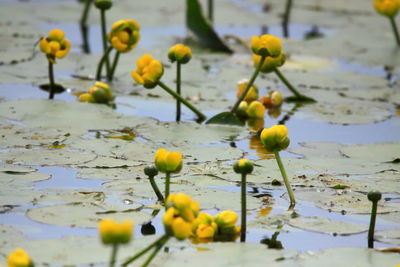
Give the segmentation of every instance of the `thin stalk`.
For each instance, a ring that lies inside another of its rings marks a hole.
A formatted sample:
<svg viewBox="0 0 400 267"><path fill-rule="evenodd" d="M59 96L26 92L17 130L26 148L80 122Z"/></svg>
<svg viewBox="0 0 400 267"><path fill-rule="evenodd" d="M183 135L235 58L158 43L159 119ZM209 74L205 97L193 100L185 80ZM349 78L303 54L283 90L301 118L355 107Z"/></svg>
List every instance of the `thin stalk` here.
<svg viewBox="0 0 400 267"><path fill-rule="evenodd" d="M276 68L274 70L275 73L279 78L288 88L295 96L298 100L304 101L317 102L312 98L308 97L298 92L294 87L279 70L280 69Z"/></svg>
<svg viewBox="0 0 400 267"><path fill-rule="evenodd" d="M114 80L113 79L117 64L118 64L120 53L119 51L116 51L114 58L114 60L109 74L108 79L110 81Z"/></svg>
<svg viewBox="0 0 400 267"><path fill-rule="evenodd" d="M261 69L261 67L263 64L266 58L266 56L261 56L260 62L254 71L246 88L235 104L232 108L230 112L230 113L235 114L236 111L241 101L243 101L243 100L252 86Z"/></svg>
<svg viewBox="0 0 400 267"><path fill-rule="evenodd" d="M185 99L183 98L171 89L166 85L163 82L159 81L158 84L161 87L171 95L177 99L190 109L198 116L200 120L202 120L206 119L206 116L202 113L189 102Z"/></svg>
<svg viewBox="0 0 400 267"><path fill-rule="evenodd" d="M106 19L105 14L106 10L102 9L100 10L101 18L102 38L103 40L103 49L104 53L106 53L108 45L107 46L107 41L106 24ZM105 60L106 64L107 77L109 77L110 73L110 64L108 54L107 55Z"/></svg>
<svg viewBox="0 0 400 267"><path fill-rule="evenodd" d="M247 215L246 202L246 174L242 174L241 185L241 227L240 240L241 242L245 242L246 238L246 219Z"/></svg>
<svg viewBox="0 0 400 267"><path fill-rule="evenodd" d="M155 193L156 194L159 201L163 202L164 200L163 196L158 187L154 179L154 176L149 176L150 183Z"/></svg>
<svg viewBox="0 0 400 267"><path fill-rule="evenodd" d="M98 66L96 74L96 80L100 81L101 80L101 76L102 68L106 59L111 51L112 51L113 47L111 45L105 52L100 60L98 64Z"/></svg>
<svg viewBox="0 0 400 267"><path fill-rule="evenodd" d="M165 195L164 199L167 200L168 197L170 192L170 172L168 172L166 173L165 186Z"/></svg>
<svg viewBox="0 0 400 267"><path fill-rule="evenodd" d="M144 267L148 266L150 263L160 250L167 242L169 238L169 236L165 236L165 238L159 242L154 250L150 255L148 258L141 266Z"/></svg>
<svg viewBox="0 0 400 267"><path fill-rule="evenodd" d="M53 99L54 98L55 90L54 73L53 68L53 64L49 59L49 63L48 68L50 84L49 99Z"/></svg>
<svg viewBox="0 0 400 267"><path fill-rule="evenodd" d="M374 246L374 232L376 219L377 207L377 201L373 201L372 203L372 207L370 223L368 235L368 248L373 248Z"/></svg>
<svg viewBox="0 0 400 267"><path fill-rule="evenodd" d="M280 156L279 151L276 151L275 153L275 157L282 175L287 191L289 195L291 206L290 204L290 208L294 207L296 202L295 199L294 195L285 170L282 162Z"/></svg>
<svg viewBox="0 0 400 267"><path fill-rule="evenodd" d="M213 14L214 12L214 5L213 0L208 0L208 18L211 24L213 24L214 18Z"/></svg>
<svg viewBox="0 0 400 267"><path fill-rule="evenodd" d="M391 23L393 32L398 46L400 46L400 40L399 31L398 31L396 23L394 17L391 17L389 18Z"/></svg>
<svg viewBox="0 0 400 267"><path fill-rule="evenodd" d="M290 15L292 4L292 0L287 0L286 3L285 12L283 18L282 27L283 25L283 33L285 38L288 38L289 36L289 25Z"/></svg>
<svg viewBox="0 0 400 267"><path fill-rule="evenodd" d="M123 263L122 262L121 266L126 266L134 261L146 253L150 250L160 242L168 236L164 235L162 236L147 247L143 249L127 260Z"/></svg>
<svg viewBox="0 0 400 267"><path fill-rule="evenodd" d="M83 45L83 49L84 53L90 53L90 50L88 38L88 29L87 20L92 0L85 0L85 3L84 10L81 17L80 22L80 26L82 35Z"/></svg>
<svg viewBox="0 0 400 267"><path fill-rule="evenodd" d="M181 95L181 65L178 61L177 63L177 69L176 86L176 91L178 95ZM181 117L181 103L177 98L176 109L176 121L179 122Z"/></svg>
<svg viewBox="0 0 400 267"><path fill-rule="evenodd" d="M113 267L115 266L116 258L118 250L118 244L114 244L112 248L112 252L109 264L109 267Z"/></svg>

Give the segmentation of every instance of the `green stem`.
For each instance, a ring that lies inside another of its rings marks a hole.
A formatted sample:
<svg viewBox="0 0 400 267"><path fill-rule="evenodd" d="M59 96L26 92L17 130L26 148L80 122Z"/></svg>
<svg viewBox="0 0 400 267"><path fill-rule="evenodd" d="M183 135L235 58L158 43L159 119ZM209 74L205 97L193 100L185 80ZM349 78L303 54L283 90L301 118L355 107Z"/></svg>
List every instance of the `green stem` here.
<svg viewBox="0 0 400 267"><path fill-rule="evenodd" d="M275 157L282 175L287 191L289 195L291 206L290 204L290 208L294 207L296 202L295 199L294 195L285 170L282 162L280 156L279 151L276 151L275 153Z"/></svg>
<svg viewBox="0 0 400 267"><path fill-rule="evenodd" d="M119 51L116 51L114 58L114 60L109 74L108 79L110 81L114 80L113 79L117 64L118 64L120 53Z"/></svg>
<svg viewBox="0 0 400 267"><path fill-rule="evenodd" d="M166 172L165 185L165 195L164 199L167 200L168 197L170 192L170 172Z"/></svg>
<svg viewBox="0 0 400 267"><path fill-rule="evenodd" d="M202 120L206 119L206 116L202 113L189 102L185 99L183 98L171 89L166 85L163 82L159 81L158 84L161 87L170 94L174 97L180 101L186 106L190 109L198 116L200 120Z"/></svg>
<svg viewBox="0 0 400 267"><path fill-rule="evenodd" d="M244 90L242 94L238 99L235 104L232 108L230 112L230 113L235 114L238 107L241 102L245 97L252 86L261 69L262 66L266 58L266 56L261 56L260 62L254 71L248 84L247 85L246 89Z"/></svg>
<svg viewBox="0 0 400 267"><path fill-rule="evenodd" d="M85 3L84 10L81 17L80 21L81 33L82 33L83 47L84 53L90 53L90 50L88 38L88 31L87 20L92 0L85 0Z"/></svg>
<svg viewBox="0 0 400 267"><path fill-rule="evenodd" d="M247 215L246 202L246 174L242 174L241 185L241 227L240 240L241 242L245 242L246 238L246 219Z"/></svg>
<svg viewBox="0 0 400 267"><path fill-rule="evenodd" d="M280 69L276 68L274 70L275 73L279 78L287 87L295 96L296 99L297 97L297 100L302 101L317 102L312 98L308 97L298 92L294 87L279 70Z"/></svg>
<svg viewBox="0 0 400 267"><path fill-rule="evenodd" d="M391 17L389 18L391 23L394 35L398 46L400 46L400 40L399 31L398 31L396 23L394 17Z"/></svg>
<svg viewBox="0 0 400 267"><path fill-rule="evenodd" d="M148 266L149 262L150 263L160 250L167 242L169 238L169 236L165 236L165 238L159 242L154 250L147 259L141 266L144 267Z"/></svg>
<svg viewBox="0 0 400 267"><path fill-rule="evenodd" d="M101 19L102 36L103 42L103 50L106 55L107 47L108 49L107 40L106 23L106 19L105 14L106 10L104 9L100 9ZM108 54L107 55L105 60L106 64L107 77L109 77L110 73L110 64Z"/></svg>
<svg viewBox="0 0 400 267"><path fill-rule="evenodd" d="M123 263L122 262L121 266L126 266L134 261L146 253L163 240L167 237L169 237L166 235L164 235L162 236L147 247L143 249L127 260Z"/></svg>
<svg viewBox="0 0 400 267"><path fill-rule="evenodd" d="M52 63L49 61L48 69L49 75L50 84L49 99L53 99L54 98L55 90L54 74L53 67L53 63Z"/></svg>
<svg viewBox="0 0 400 267"><path fill-rule="evenodd" d="M149 176L150 183L155 193L156 194L159 201L163 202L164 200L163 196L158 187L154 179L154 176Z"/></svg>
<svg viewBox="0 0 400 267"><path fill-rule="evenodd" d="M115 265L116 259L118 248L118 244L113 244L111 258L110 257L109 267L114 267Z"/></svg>
<svg viewBox="0 0 400 267"><path fill-rule="evenodd" d="M100 60L98 64L98 66L96 74L96 80L100 81L101 80L101 76L102 68L106 59L111 51L112 51L113 47L111 45L105 52Z"/></svg>
<svg viewBox="0 0 400 267"><path fill-rule="evenodd" d="M368 248L373 248L374 246L374 234L376 218L377 208L377 201L373 201L372 203L372 207L370 223L368 235Z"/></svg>
<svg viewBox="0 0 400 267"><path fill-rule="evenodd" d="M181 95L181 65L178 61L177 63L177 70L176 87L176 91L178 95ZM177 98L176 109L176 121L179 122L181 117L181 103Z"/></svg>
<svg viewBox="0 0 400 267"><path fill-rule="evenodd" d="M213 0L208 0L208 18L211 24L213 24L214 17L213 14L214 9Z"/></svg>
<svg viewBox="0 0 400 267"><path fill-rule="evenodd" d="M283 29L284 37L287 38L289 37L289 27L290 13L292 5L292 0L287 0L286 3L285 12L283 18Z"/></svg>

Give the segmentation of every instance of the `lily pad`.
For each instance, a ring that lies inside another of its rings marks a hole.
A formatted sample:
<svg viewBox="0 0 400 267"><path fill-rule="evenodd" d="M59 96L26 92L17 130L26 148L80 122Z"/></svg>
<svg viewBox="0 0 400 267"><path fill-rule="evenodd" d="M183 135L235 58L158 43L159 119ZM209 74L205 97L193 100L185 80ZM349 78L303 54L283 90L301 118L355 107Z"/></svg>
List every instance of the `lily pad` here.
<svg viewBox="0 0 400 267"><path fill-rule="evenodd" d="M384 230L375 232L374 239L374 240L385 243L391 244L396 246L400 246L400 230L398 229L394 230Z"/></svg>
<svg viewBox="0 0 400 267"><path fill-rule="evenodd" d="M24 168L20 168L18 172L12 171L0 172L0 182L3 186L8 185L24 182L34 182L46 180L51 178L51 175L49 174L40 173L36 172L20 172L23 170L27 170L28 168L22 169Z"/></svg>

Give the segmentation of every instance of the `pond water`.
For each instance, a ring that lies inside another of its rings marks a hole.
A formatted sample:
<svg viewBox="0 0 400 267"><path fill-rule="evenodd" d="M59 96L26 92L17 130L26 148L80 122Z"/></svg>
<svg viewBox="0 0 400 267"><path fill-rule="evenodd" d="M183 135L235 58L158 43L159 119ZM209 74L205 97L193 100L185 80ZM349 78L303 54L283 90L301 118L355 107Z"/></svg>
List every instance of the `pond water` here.
<svg viewBox="0 0 400 267"><path fill-rule="evenodd" d="M161 144L179 150L186 150L188 164L184 173L173 178L172 188L201 188L198 190L240 194L240 185L230 167L241 155L256 162L255 170L273 166L272 173L277 169L277 165L269 165L273 158L263 147L255 133L247 129L243 131L232 127L234 138L225 132L217 134L200 129L199 133L215 134L221 139L210 140L206 137L200 138L192 130L193 140L176 140L173 132L161 140L155 140L162 123L174 129L188 124L197 128L194 115L183 106L182 125L173 123L175 103L156 92L151 96L133 92L132 81L118 76L115 109L103 106L104 120L108 123L104 128L84 126L86 122L72 119L71 135L59 136L67 128L53 128L35 118L37 110L16 106L26 113L11 112L0 116L4 141L1 148L1 154L13 153L19 149L45 151L51 144L45 143L50 140L65 141L68 152L87 155L87 161L70 162L72 157L63 155L68 163L47 163L48 158L23 158L27 164L1 156L1 166L22 165L34 168L36 173L50 176L46 179L29 178L13 189L14 181L3 183L6 188L28 193L35 197L30 201L0 198L0 224L14 227L31 239L63 239L67 236L98 236L98 230L92 226L102 212L134 210L145 213L148 218L135 225L135 237L141 238L154 230L157 235L164 233L162 222L163 210L158 213L156 199L140 187L145 178L140 168L151 162L153 150ZM385 214L378 215L376 231L400 230L398 222L400 217L398 182L400 175L395 160L400 158L400 153L395 151L400 141L400 106L398 66L390 73L384 68L393 63L366 64L357 53L352 61L349 54L329 56L317 48L337 36L340 40L341 26L334 23L321 23L319 27L311 20L299 19L290 25L290 39L284 41L291 47L296 44L306 46L308 41L318 53L292 53L290 60L301 65L300 70L286 69L290 77L308 76L298 83L304 85L301 89L318 97L318 104L297 107L285 102L279 115L265 115L265 127L283 122L288 128L291 141L289 150L281 153L287 169L293 172L295 194L308 190L318 193L342 182L348 182L348 189L334 191L335 196L353 194L366 198L366 189L375 185L388 190L383 193ZM272 187L270 180L259 181L260 173L255 173L247 189L247 196L258 205L247 213L249 225L246 243L262 243L273 236L279 223L269 223L266 218L272 218L285 225L277 238L285 249L292 249L302 252L340 247L367 247L367 230L370 218L363 206L358 210L349 204L341 211L327 208L322 203L326 199L316 200L302 194L297 202L294 214L287 215L289 202L284 187ZM56 222L47 224L46 217L39 219L28 212L66 202L86 204L84 195L101 192L108 197L108 206L80 225L66 226ZM204 62L210 65L208 71L199 73L199 78L187 86L193 90L203 79L207 86L210 72L222 89L219 95L207 90L217 101L235 101L237 93L224 87L231 76L240 72L249 73L249 62L243 64L236 58L202 51L202 59L195 63L204 68ZM143 27L137 50L146 52L152 49L159 53L177 40L183 40L187 35L187 28L175 21L164 24L159 20L154 25ZM14 80L6 76L0 83L0 108L15 100L46 99L49 93L36 88L43 80L35 76L33 81ZM255 24L249 23L225 23L214 27L220 36L233 35L245 40L252 36L267 33L282 37L282 28L278 21L266 27L264 23ZM82 42L78 24L67 18L51 21L41 18L34 23L43 33L55 28L63 29L73 45L71 53L86 58L81 49ZM81 69L76 66L55 71L57 79L75 85L55 97L58 101L71 104L77 102L76 92L85 90L77 77ZM308 218L319 217L317 223L326 224L321 218L339 223L356 225L364 229L350 234L337 234L342 228L337 225L330 231L313 226L296 226L295 217ZM255 16L262 16L268 8L258 1L226 0L223 4L239 7ZM117 121L121 118L134 118L131 126L134 136L131 141L103 138L107 131L119 131L126 122ZM90 47L93 55L100 55L102 48L99 24L93 23L89 30ZM273 78L262 78L259 94L264 95L277 83ZM203 111L208 118L225 110L226 106L219 106L210 101L210 106ZM309 57L326 60L330 67L309 68ZM209 148L225 157L216 163L207 159L213 155L198 151ZM14 135L28 131L17 143L8 130L19 126ZM31 6L51 6L53 1L28 1ZM376 248L393 247L396 243L375 241ZM204 210L216 215L222 208L216 204ZM184 176L198 176L206 180L197 184ZM318 38L310 40L304 37L311 32L321 33ZM131 144L142 146L132 156L129 152ZM350 89L349 96L338 90L344 84ZM337 199L329 198L333 206L343 204ZM308 177L316 183L310 186L301 176ZM385 187L377 180L380 176L389 184ZM4 64L5 72L14 71L9 64ZM4 4L12 5L19 1L5 0ZM136 185L140 192L128 191ZM327 89L320 86L325 80L328 84ZM212 194L197 197L207 200ZM312 12L302 6L300 12ZM93 104L88 104L88 110L94 110ZM49 113L48 120L57 123ZM281 84L276 87L287 93ZM30 137L34 144L25 144ZM360 50L354 43L349 47ZM358 24L364 23L360 14ZM114 117L116 127L110 126ZM173 83L175 79L168 76L169 82ZM73 1L59 1L68 5ZM113 170L120 177L112 177ZM373 90L382 90L381 96ZM194 154L203 160L196 161ZM17 67L26 63L16 62ZM35 164L41 160L47 164ZM231 83L234 89L236 78ZM177 10L180 5L172 4ZM129 166L121 164L125 160ZM95 119L102 120L99 114ZM82 114L72 113L75 117ZM387 189L392 184L393 190Z"/></svg>

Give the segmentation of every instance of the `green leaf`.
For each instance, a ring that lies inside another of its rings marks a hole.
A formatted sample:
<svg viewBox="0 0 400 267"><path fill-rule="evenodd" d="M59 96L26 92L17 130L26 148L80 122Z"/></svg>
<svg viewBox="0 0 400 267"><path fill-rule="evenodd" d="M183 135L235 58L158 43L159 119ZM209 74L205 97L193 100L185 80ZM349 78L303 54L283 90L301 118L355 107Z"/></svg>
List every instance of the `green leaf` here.
<svg viewBox="0 0 400 267"><path fill-rule="evenodd" d="M349 188L349 186L338 184L337 185L330 187L333 189L343 189L341 190Z"/></svg>
<svg viewBox="0 0 400 267"><path fill-rule="evenodd" d="M223 112L214 116L207 121L206 120L206 124L224 124L229 125L244 126L244 123L236 116L230 112Z"/></svg>
<svg viewBox="0 0 400 267"><path fill-rule="evenodd" d="M203 14L201 6L198 0L187 0L186 22L187 26L196 36L201 44L205 46L216 51L231 53L233 52L220 38L206 19Z"/></svg>

